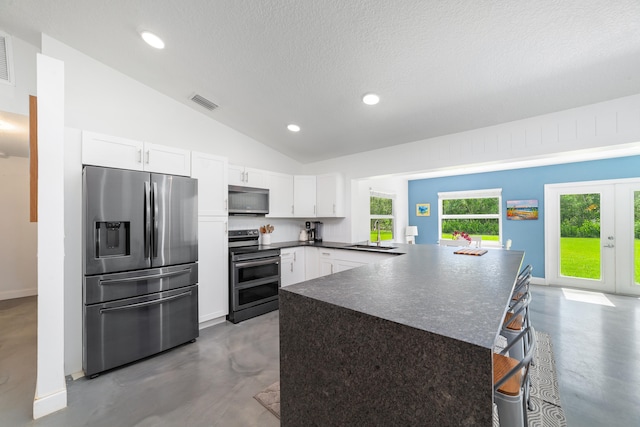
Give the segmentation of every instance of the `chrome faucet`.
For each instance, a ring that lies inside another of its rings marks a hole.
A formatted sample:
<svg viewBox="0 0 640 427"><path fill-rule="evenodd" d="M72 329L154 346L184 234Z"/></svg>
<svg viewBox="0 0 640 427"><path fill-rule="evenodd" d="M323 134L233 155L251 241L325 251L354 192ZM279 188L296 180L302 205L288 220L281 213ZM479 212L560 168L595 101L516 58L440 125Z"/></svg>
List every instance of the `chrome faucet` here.
<svg viewBox="0 0 640 427"><path fill-rule="evenodd" d="M375 220L374 225L374 227L377 231L377 241L375 242L379 247L381 243L381 237L380 222L379 220Z"/></svg>

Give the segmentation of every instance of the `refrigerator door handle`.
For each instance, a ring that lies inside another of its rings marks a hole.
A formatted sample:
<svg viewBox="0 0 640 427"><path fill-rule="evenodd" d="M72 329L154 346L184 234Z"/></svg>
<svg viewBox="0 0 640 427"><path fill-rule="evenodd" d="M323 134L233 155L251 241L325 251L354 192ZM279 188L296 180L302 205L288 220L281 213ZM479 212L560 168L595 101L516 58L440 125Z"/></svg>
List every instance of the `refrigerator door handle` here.
<svg viewBox="0 0 640 427"><path fill-rule="evenodd" d="M126 278L118 279L106 279L100 280L99 284L104 285L124 283L138 281L142 280L157 279L161 279L175 276L180 275L187 273L191 273L191 268L187 268L178 271L163 273L148 275L143 275Z"/></svg>
<svg viewBox="0 0 640 427"><path fill-rule="evenodd" d="M145 218L144 249L144 257L149 259L149 249L151 244L150 240L151 232L150 228L151 226L151 202L150 185L149 181L145 181L144 185L145 187L145 202L144 200L145 208Z"/></svg>
<svg viewBox="0 0 640 427"><path fill-rule="evenodd" d="M157 200L158 193L157 182L153 182L153 210L154 208L153 217L154 225L153 248L153 256L155 259L158 255L158 234L159 230L158 223L158 198Z"/></svg>
<svg viewBox="0 0 640 427"><path fill-rule="evenodd" d="M162 298L155 300L141 303L137 303L123 306L119 307L107 308L100 309L100 314L116 311L126 310L131 309L147 306L161 304L173 300L187 296L190 296L192 293L192 291L188 291L174 296Z"/></svg>

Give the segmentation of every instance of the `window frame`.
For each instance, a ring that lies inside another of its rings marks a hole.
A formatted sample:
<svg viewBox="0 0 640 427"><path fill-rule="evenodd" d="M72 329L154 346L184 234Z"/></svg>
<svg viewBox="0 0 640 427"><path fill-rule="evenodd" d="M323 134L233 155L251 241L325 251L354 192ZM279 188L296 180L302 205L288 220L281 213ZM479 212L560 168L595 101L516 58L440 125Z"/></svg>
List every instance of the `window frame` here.
<svg viewBox="0 0 640 427"><path fill-rule="evenodd" d="M482 240L482 246L491 247L502 247L503 231L502 227L503 223L502 216L503 209L502 202L502 188L497 188L493 189L472 190L443 192L438 192L438 242L442 237L442 221L448 219L498 219L499 231L498 241ZM477 214L463 215L459 214L451 215L447 215L443 214L443 200L472 199L481 199L484 198L498 198L498 214Z"/></svg>
<svg viewBox="0 0 640 427"><path fill-rule="evenodd" d="M396 214L396 194L394 193L375 190L370 188L369 195L369 211L368 232L368 236L371 237L371 221L378 219L392 219L392 238L389 240L380 240L383 241L391 242L395 241L397 233L396 232L397 227ZM371 197L375 197L382 198L391 199L392 215L375 215L371 214Z"/></svg>

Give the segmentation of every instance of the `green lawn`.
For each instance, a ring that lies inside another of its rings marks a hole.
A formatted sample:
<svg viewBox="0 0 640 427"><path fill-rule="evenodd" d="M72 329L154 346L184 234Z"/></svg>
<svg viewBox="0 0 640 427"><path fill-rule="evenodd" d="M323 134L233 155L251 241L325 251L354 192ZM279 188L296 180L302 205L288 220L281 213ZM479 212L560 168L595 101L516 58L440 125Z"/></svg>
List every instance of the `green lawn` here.
<svg viewBox="0 0 640 427"><path fill-rule="evenodd" d="M560 270L562 275L566 276L593 279L600 279L600 247L601 241L597 238L561 238L561 243L560 247L561 253L561 263ZM640 239L636 239L634 244L635 262L635 278L636 284L640 279L640 246Z"/></svg>

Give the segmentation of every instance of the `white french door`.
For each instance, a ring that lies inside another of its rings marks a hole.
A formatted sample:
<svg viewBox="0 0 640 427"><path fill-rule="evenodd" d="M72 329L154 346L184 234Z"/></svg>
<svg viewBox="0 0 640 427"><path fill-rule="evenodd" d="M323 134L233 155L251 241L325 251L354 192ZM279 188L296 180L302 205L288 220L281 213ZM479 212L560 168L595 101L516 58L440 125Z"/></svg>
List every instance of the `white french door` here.
<svg viewBox="0 0 640 427"><path fill-rule="evenodd" d="M640 295L640 271L638 271L638 249L640 245L640 229L634 224L640 224L640 180L615 180L545 185L545 273L547 284L570 286L603 292Z"/></svg>

